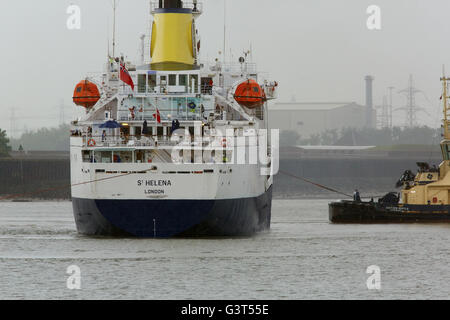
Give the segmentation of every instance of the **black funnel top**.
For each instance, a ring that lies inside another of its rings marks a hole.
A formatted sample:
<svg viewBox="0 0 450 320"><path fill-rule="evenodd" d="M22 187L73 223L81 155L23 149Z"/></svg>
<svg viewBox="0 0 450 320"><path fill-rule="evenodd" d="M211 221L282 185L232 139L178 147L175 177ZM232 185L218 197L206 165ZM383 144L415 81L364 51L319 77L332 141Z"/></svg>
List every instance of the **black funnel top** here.
<svg viewBox="0 0 450 320"><path fill-rule="evenodd" d="M161 8L168 9L172 9L183 8L183 4L181 0L159 0L159 7Z"/></svg>

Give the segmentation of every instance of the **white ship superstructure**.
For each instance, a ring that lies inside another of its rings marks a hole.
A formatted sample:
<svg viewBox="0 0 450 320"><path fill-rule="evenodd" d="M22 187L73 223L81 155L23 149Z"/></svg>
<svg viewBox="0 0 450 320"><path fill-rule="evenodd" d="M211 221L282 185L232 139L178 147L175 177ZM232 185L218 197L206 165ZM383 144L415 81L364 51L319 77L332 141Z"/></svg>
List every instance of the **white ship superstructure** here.
<svg viewBox="0 0 450 320"><path fill-rule="evenodd" d="M212 64L199 62L200 45L195 20L202 12L202 3L188 3L175 0L152 3L153 22L151 53L152 63L136 66L119 57L109 57L105 72L89 76L77 85L73 100L86 108L86 115L74 122L71 140L71 161L72 195L75 219L80 233L91 235L124 235L144 237L205 236L224 236L247 235L270 228L273 175L270 136L267 132L267 101L276 97L277 83L264 81L258 77L256 66L244 57L235 63L225 63L217 60Z"/></svg>

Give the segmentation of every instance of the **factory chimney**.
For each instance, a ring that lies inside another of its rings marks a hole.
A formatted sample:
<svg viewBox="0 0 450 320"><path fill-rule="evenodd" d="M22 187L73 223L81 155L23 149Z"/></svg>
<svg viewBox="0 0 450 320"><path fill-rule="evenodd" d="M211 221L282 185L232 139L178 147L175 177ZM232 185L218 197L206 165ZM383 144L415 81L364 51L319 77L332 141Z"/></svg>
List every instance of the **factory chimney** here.
<svg viewBox="0 0 450 320"><path fill-rule="evenodd" d="M373 77L369 75L365 77L366 85L366 127L369 128L373 128L374 126L373 111L373 85L374 77Z"/></svg>

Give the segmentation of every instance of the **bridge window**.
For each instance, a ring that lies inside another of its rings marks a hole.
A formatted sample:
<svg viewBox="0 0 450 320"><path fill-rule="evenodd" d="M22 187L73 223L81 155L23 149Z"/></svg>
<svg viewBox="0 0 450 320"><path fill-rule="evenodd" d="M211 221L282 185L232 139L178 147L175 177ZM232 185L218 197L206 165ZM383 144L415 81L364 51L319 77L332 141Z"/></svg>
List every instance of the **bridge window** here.
<svg viewBox="0 0 450 320"><path fill-rule="evenodd" d="M179 85L182 86L187 86L187 75L179 75Z"/></svg>
<svg viewBox="0 0 450 320"><path fill-rule="evenodd" d="M145 93L146 89L146 78L147 78L145 74L139 74L138 77L138 92L141 93Z"/></svg>
<svg viewBox="0 0 450 320"><path fill-rule="evenodd" d="M176 86L176 81L177 75L173 74L169 75L169 85L172 86Z"/></svg>
<svg viewBox="0 0 450 320"><path fill-rule="evenodd" d="M149 90L153 90L156 85L157 79L157 78L156 74L150 74L152 75L148 75L148 80L147 78L148 82Z"/></svg>

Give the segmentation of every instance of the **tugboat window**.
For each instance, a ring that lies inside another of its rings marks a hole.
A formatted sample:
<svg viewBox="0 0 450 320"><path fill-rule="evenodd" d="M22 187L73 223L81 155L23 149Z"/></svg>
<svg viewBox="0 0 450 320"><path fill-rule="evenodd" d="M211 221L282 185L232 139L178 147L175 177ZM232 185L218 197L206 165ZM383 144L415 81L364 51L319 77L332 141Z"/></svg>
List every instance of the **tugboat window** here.
<svg viewBox="0 0 450 320"><path fill-rule="evenodd" d="M450 160L450 144L443 144L442 147L442 151L444 160Z"/></svg>

